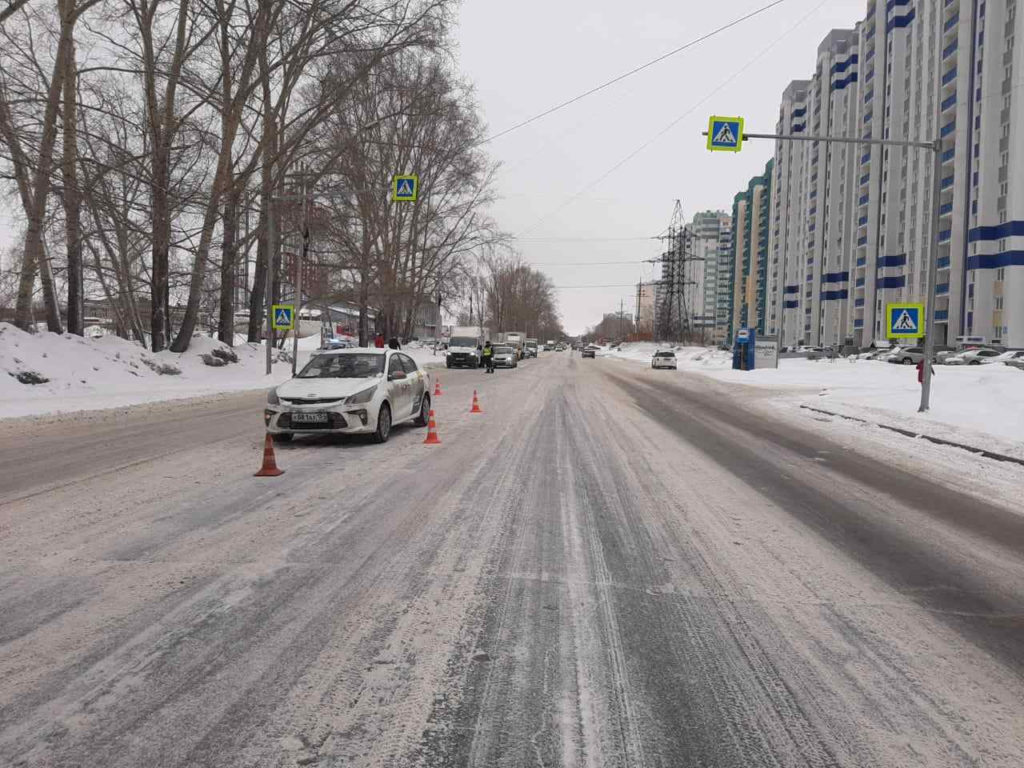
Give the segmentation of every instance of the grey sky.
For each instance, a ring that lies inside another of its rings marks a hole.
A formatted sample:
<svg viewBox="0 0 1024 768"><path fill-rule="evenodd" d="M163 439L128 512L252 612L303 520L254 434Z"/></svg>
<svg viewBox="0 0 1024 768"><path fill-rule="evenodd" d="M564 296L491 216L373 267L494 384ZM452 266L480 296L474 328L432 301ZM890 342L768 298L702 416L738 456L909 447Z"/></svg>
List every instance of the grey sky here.
<svg viewBox="0 0 1024 768"><path fill-rule="evenodd" d="M531 240L525 238L626 238L658 235L667 227L676 198L681 200L687 219L699 209L731 209L732 198L772 155L771 142L749 143L741 154L707 153L701 133L710 114L743 115L749 131L774 131L781 93L790 80L811 76L818 44L830 29L852 27L864 14L867 0L789 0L772 10L579 103L487 145L489 153L503 164L498 181L499 200L493 212L501 228L524 238L516 245L525 258L547 272L559 286L630 284L653 276L654 265L579 266L582 261L640 261L655 257L663 246L659 241L576 242ZM690 0L650 0L629 4L611 0L523 0L512 3L464 0L458 34L461 70L475 83L479 103L492 132L499 131L766 4L766 0L741 0L731 3L701 3ZM558 292L566 329L576 334L625 302L626 311L633 311L634 289L567 288ZM613 166L690 110L678 125L602 182L590 186ZM746 66L742 75L722 85Z"/></svg>

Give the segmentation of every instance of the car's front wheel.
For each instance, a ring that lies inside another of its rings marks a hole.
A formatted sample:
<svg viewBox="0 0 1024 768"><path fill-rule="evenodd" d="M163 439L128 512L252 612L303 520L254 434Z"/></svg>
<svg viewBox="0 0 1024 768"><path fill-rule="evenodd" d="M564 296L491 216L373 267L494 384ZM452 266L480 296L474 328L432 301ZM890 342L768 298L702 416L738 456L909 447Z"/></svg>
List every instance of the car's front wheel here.
<svg viewBox="0 0 1024 768"><path fill-rule="evenodd" d="M390 434L392 423L391 411L388 404L385 403L381 405L378 415L377 424L373 437L374 442L379 443L385 443L388 439Z"/></svg>
<svg viewBox="0 0 1024 768"><path fill-rule="evenodd" d="M421 427L427 426L429 419L429 414L431 402L429 395L425 395L422 399L419 414L413 422L414 426Z"/></svg>

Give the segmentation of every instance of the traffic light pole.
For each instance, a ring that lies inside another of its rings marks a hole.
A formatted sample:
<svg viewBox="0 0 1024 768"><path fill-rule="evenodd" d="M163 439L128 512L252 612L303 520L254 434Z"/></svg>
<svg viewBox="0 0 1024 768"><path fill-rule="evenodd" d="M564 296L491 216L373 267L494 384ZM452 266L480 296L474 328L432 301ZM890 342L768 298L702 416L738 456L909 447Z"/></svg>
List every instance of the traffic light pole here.
<svg viewBox="0 0 1024 768"><path fill-rule="evenodd" d="M931 257L929 261L924 335L925 339L922 372L921 398L919 412L927 412L930 406L930 395L934 349L934 339L937 267L939 248L939 216L941 189L941 138L930 142L883 139L822 136L801 134L771 134L749 133L744 131L741 139L768 139L775 140L820 142L840 144L873 145L926 149L933 153L933 176L931 238ZM783 342L780 333L779 346ZM780 329L783 320L780 314ZM702 135L709 136L705 130Z"/></svg>

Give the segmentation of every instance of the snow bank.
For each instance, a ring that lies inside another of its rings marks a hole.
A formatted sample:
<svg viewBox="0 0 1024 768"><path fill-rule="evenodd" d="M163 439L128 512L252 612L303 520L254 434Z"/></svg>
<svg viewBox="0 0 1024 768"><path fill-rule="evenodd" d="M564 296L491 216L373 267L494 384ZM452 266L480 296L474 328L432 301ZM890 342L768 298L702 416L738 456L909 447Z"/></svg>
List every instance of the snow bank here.
<svg viewBox="0 0 1024 768"><path fill-rule="evenodd" d="M814 361L801 358L781 358L779 368L740 372L731 369L731 352L700 347L677 347L678 376L696 372L722 382L761 390L760 395L775 400L780 407L807 405L901 427L1014 455L1024 458L1024 371L1003 365L963 366L935 366L929 413L917 414L921 394L915 367L875 361L843 359ZM619 351L605 351L603 355L648 364L657 349L670 349L672 345L624 344Z"/></svg>
<svg viewBox="0 0 1024 768"><path fill-rule="evenodd" d="M135 343L109 334L97 339L47 333L29 334L7 323L0 323L0 418L118 407L143 403L273 387L291 377L291 365L287 356L274 363L271 376L265 375L265 347L261 344L250 344L238 337L233 348L209 337L193 337L189 350L181 354L170 352L152 353ZM422 366L443 362L443 356L434 356L429 348L415 347L404 350ZM320 345L319 335L299 339L299 368ZM239 361L221 363L233 353ZM288 340L284 351L290 355L293 344ZM216 368L204 362L204 358L216 364Z"/></svg>
<svg viewBox="0 0 1024 768"><path fill-rule="evenodd" d="M290 376L290 366L283 362L275 363L273 375L266 377L264 352L261 345L237 345L233 348L239 362L213 367L204 363L203 356L231 348L211 338L195 337L189 350L182 354L166 351L154 354L135 343L110 335L95 339L48 333L29 334L9 324L0 323L0 417L8 417L114 407L160 400L193 397L209 394L268 387ZM19 376L24 380L41 383L21 383Z"/></svg>

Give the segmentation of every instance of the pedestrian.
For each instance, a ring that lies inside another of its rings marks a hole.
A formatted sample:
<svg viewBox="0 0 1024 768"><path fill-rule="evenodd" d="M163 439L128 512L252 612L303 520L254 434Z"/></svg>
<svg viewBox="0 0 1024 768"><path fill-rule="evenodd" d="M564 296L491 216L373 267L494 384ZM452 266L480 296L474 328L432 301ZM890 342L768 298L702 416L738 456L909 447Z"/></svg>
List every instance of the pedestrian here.
<svg viewBox="0 0 1024 768"><path fill-rule="evenodd" d="M385 347L385 343L383 334L379 333L375 336L374 345L375 343L375 348L382 349Z"/></svg>
<svg viewBox="0 0 1024 768"><path fill-rule="evenodd" d="M486 369L486 373L494 373L493 353L493 349L490 341L487 341L482 350L482 358Z"/></svg>
<svg viewBox="0 0 1024 768"><path fill-rule="evenodd" d="M923 384L923 380L924 376L923 374L924 368L924 357L922 360L918 362L916 367L917 371L917 379L919 384ZM934 376L935 372L934 366L930 362L929 364L930 374Z"/></svg>
<svg viewBox="0 0 1024 768"><path fill-rule="evenodd" d="M389 348L393 350L401 350L401 345L397 337L392 336L388 343Z"/></svg>

